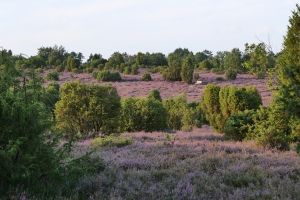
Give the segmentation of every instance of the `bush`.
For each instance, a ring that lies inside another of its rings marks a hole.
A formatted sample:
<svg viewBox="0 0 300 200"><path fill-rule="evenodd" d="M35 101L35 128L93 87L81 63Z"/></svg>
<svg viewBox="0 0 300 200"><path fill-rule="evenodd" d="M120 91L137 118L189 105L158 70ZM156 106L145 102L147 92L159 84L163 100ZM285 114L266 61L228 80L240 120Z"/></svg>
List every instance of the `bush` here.
<svg viewBox="0 0 300 200"><path fill-rule="evenodd" d="M97 79L98 73L99 72L94 72L96 71L92 72L92 77L96 79Z"/></svg>
<svg viewBox="0 0 300 200"><path fill-rule="evenodd" d="M43 73L44 70L41 68L37 68L35 71L38 73Z"/></svg>
<svg viewBox="0 0 300 200"><path fill-rule="evenodd" d="M150 74L146 73L144 75L143 73L142 80L145 81L151 81L152 79Z"/></svg>
<svg viewBox="0 0 300 200"><path fill-rule="evenodd" d="M115 147L121 147L126 146L131 144L133 140L131 139L133 138L129 137L116 136L111 135L104 138L97 138L92 141L93 146L98 147L102 147L106 146L111 147L117 146Z"/></svg>
<svg viewBox="0 0 300 200"><path fill-rule="evenodd" d="M105 81L110 81L111 79L111 75L110 71L106 70L101 70L103 71L99 71L97 76L97 80L98 82Z"/></svg>
<svg viewBox="0 0 300 200"><path fill-rule="evenodd" d="M139 67L135 64L133 64L131 68L131 74L133 75L137 75L139 73L138 68Z"/></svg>
<svg viewBox="0 0 300 200"><path fill-rule="evenodd" d="M162 102L162 97L161 99L160 93L157 89L153 89L150 93L147 98L156 100Z"/></svg>
<svg viewBox="0 0 300 200"><path fill-rule="evenodd" d="M194 73L193 76L194 79L199 79L199 73Z"/></svg>
<svg viewBox="0 0 300 200"><path fill-rule="evenodd" d="M194 70L193 67L193 63L192 58L188 57L183 61L182 68L180 74L182 80L187 83L192 83L193 74Z"/></svg>
<svg viewBox="0 0 300 200"><path fill-rule="evenodd" d="M216 77L216 80L219 81L223 81L223 77Z"/></svg>
<svg viewBox="0 0 300 200"><path fill-rule="evenodd" d="M58 72L63 72L65 69L66 68L62 65L59 65L54 69Z"/></svg>
<svg viewBox="0 0 300 200"><path fill-rule="evenodd" d="M131 68L129 67L125 67L123 73L126 74L131 74Z"/></svg>
<svg viewBox="0 0 300 200"><path fill-rule="evenodd" d="M236 70L230 68L226 71L225 75L226 79L233 80L235 80L237 76L237 74Z"/></svg>
<svg viewBox="0 0 300 200"><path fill-rule="evenodd" d="M217 74L224 74L224 70L220 68L212 68L211 71L212 73Z"/></svg>
<svg viewBox="0 0 300 200"><path fill-rule="evenodd" d="M110 81L121 81L122 79L122 78L119 72L112 72L110 75Z"/></svg>
<svg viewBox="0 0 300 200"><path fill-rule="evenodd" d="M47 81L59 81L59 76L57 72L55 71L51 71L47 73L46 78Z"/></svg>
<svg viewBox="0 0 300 200"><path fill-rule="evenodd" d="M265 107L261 106L257 113L257 118L253 121L255 122L253 130L247 134L248 138L256 140L259 144L266 148L271 148L271 149L275 148L279 150L290 150L291 135L288 133L291 133L291 129L289 126L289 121L288 114L276 108L276 104L272 104L268 106L270 107Z"/></svg>
<svg viewBox="0 0 300 200"><path fill-rule="evenodd" d="M221 88L218 85L214 84L208 84L205 88L201 97L201 108L203 111L205 115L205 117L208 121L210 125L213 129L218 131L220 129L218 124L217 122L220 117L220 110L219 93Z"/></svg>
<svg viewBox="0 0 300 200"><path fill-rule="evenodd" d="M239 113L233 114L227 119L225 126L224 132L227 139L230 139L238 141L242 141L247 135L251 130L253 128L254 120L257 116L257 115L256 111L252 110L244 110L246 111L242 111L237 112Z"/></svg>

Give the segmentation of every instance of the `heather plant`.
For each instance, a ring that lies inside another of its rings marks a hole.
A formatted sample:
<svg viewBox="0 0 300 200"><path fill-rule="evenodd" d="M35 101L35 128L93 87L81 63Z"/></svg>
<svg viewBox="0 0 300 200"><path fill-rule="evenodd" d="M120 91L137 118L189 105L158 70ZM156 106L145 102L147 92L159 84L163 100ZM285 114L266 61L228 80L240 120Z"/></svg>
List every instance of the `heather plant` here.
<svg viewBox="0 0 300 200"><path fill-rule="evenodd" d="M59 81L59 76L57 72L55 71L51 71L47 73L46 76L46 80L49 81Z"/></svg>

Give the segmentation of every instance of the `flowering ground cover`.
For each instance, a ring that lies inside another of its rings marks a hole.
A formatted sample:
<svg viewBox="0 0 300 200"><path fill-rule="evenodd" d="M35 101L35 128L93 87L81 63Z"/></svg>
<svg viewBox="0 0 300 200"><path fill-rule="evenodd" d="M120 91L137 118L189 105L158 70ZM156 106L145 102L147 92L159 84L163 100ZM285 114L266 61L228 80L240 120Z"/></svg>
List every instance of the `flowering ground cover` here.
<svg viewBox="0 0 300 200"><path fill-rule="evenodd" d="M104 160L105 166L104 170L91 176L83 178L78 185L78 191L89 194L88 199L298 199L300 195L300 157L293 151L282 152L275 150L266 150L257 146L253 141L239 142L225 141L222 135L214 133L208 125L190 132L160 132L146 133L142 132L130 133L122 133L122 137L131 137L133 142L127 146L119 147L96 147L96 155L100 155ZM81 154L82 150L91 146L91 141L86 140L77 144L74 153Z"/></svg>

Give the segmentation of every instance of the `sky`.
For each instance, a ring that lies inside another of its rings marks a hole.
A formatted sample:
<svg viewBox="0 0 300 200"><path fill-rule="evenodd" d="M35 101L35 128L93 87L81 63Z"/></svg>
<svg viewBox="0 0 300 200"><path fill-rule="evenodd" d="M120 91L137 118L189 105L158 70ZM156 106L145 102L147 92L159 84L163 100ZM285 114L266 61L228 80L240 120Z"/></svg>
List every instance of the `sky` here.
<svg viewBox="0 0 300 200"><path fill-rule="evenodd" d="M11 49L14 55L21 53L30 56L36 55L39 47L50 47L63 45L67 51L81 52L87 58L92 53L100 53L104 58L108 58L115 52L133 54L149 52L163 52L166 56L177 48L187 48L195 53L206 49L212 51L214 55L218 51L229 51L234 48L244 51L245 42L250 44L262 42L270 43L274 52L279 52L282 47L283 37L286 33L289 18L299 2L292 0L182 0L74 0L29 0L25 1L17 0L0 0L0 45L5 49Z"/></svg>

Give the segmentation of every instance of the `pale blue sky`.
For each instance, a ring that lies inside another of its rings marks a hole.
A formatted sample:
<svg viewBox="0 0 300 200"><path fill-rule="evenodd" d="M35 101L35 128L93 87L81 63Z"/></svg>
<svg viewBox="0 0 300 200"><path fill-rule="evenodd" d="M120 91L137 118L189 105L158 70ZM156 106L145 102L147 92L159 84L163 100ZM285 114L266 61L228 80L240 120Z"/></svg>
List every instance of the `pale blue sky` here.
<svg viewBox="0 0 300 200"><path fill-rule="evenodd" d="M42 46L62 45L69 51L82 52L84 56L88 57L90 53L101 53L105 59L116 51L132 54L139 52L161 52L167 55L178 47L187 48L195 53L207 49L213 52L229 50L236 47L244 50L244 43L258 43L258 38L262 41L267 42L269 37L274 52L280 51L291 11L295 9L297 1L293 0L210 0L118 0L56 0L38 1L29 0L25 1L17 0L0 0L0 31L0 46L12 50L14 54L24 53L29 56L37 54L37 49Z"/></svg>

